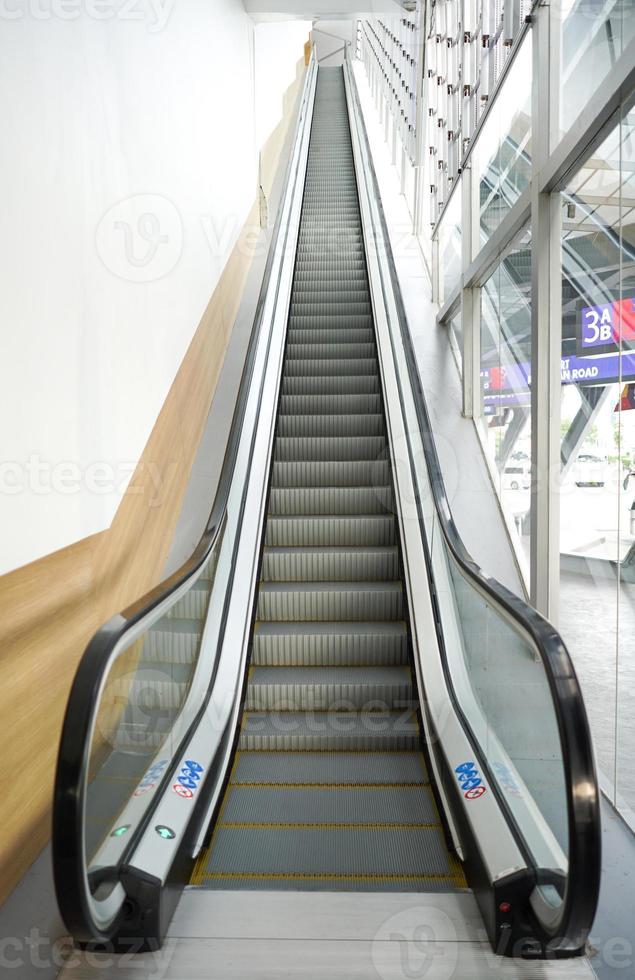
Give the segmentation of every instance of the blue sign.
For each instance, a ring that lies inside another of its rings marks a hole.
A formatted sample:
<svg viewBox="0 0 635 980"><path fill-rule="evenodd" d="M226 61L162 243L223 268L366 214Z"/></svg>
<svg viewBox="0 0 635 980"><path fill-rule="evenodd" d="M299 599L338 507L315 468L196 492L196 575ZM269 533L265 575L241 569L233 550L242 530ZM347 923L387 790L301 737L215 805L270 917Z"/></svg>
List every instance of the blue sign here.
<svg viewBox="0 0 635 980"><path fill-rule="evenodd" d="M133 795L137 797L145 794L155 788L163 773L168 766L169 760L161 760L151 766L144 775L137 789Z"/></svg>
<svg viewBox="0 0 635 980"><path fill-rule="evenodd" d="M574 384L582 386L604 385L619 382L627 383L635 380L635 351L616 352L607 354L562 357L560 372L562 385ZM485 410L486 415L515 406L528 406L530 402L531 374L529 362L519 362L514 364L506 365L504 369L486 369L481 372Z"/></svg>
<svg viewBox="0 0 635 980"><path fill-rule="evenodd" d="M581 347L585 349L612 344L614 335L613 312L613 302L595 306L582 308L580 328Z"/></svg>
<svg viewBox="0 0 635 980"><path fill-rule="evenodd" d="M582 356L588 351L595 353L616 351L619 346L631 345L635 340L635 299L627 298L581 308L578 351Z"/></svg>
<svg viewBox="0 0 635 980"><path fill-rule="evenodd" d="M192 760L186 760L185 764L181 769L179 774L172 788L175 793L181 797L187 799L191 799L198 787L204 767Z"/></svg>
<svg viewBox="0 0 635 980"><path fill-rule="evenodd" d="M469 761L456 766L455 771L460 788L466 800L474 800L480 798L486 791L482 778L474 762Z"/></svg>

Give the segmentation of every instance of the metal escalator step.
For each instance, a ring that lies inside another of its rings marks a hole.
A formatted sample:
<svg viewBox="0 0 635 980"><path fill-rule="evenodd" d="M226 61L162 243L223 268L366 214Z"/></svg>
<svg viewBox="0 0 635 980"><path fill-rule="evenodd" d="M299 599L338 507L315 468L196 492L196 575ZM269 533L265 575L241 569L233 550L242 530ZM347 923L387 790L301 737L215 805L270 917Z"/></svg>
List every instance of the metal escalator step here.
<svg viewBox="0 0 635 980"><path fill-rule="evenodd" d="M342 315L369 315L371 311L370 300L352 300L345 302L330 301L325 293L325 298L312 300L296 299L291 299L290 310L291 316L330 316L333 320Z"/></svg>
<svg viewBox="0 0 635 980"><path fill-rule="evenodd" d="M372 787L312 787L230 786L221 817L221 825L235 824L252 825L275 824L287 826L295 824L308 825L387 825L438 825L439 819L430 789L425 784L410 786Z"/></svg>
<svg viewBox="0 0 635 980"><path fill-rule="evenodd" d="M336 316L323 314L297 315L289 318L289 331L292 337L294 332L307 330L328 331L355 329L372 329L372 316L365 314L345 314L341 313Z"/></svg>
<svg viewBox="0 0 635 980"><path fill-rule="evenodd" d="M294 437L278 436L275 441L274 459L281 461L347 461L375 459L386 452L387 444L385 436L304 437Z"/></svg>
<svg viewBox="0 0 635 980"><path fill-rule="evenodd" d="M282 395L280 403L280 417L287 415L312 415L365 414L374 415L381 411L381 400L379 394L332 394L330 395Z"/></svg>
<svg viewBox="0 0 635 980"><path fill-rule="evenodd" d="M327 487L344 486L363 486L386 485L390 479L390 465L388 459L323 461L307 460L285 461L273 461L272 487L284 487L323 486Z"/></svg>
<svg viewBox="0 0 635 980"><path fill-rule="evenodd" d="M365 875L370 876L428 877L445 878L449 887L453 884L455 870L446 850L442 832L437 827L397 828L258 828L242 829L219 826L215 834L211 855L206 868L206 874L287 875L326 875L340 877Z"/></svg>
<svg viewBox="0 0 635 980"><path fill-rule="evenodd" d="M345 582L260 583L256 615L259 621L346 621L350 620L367 621L401 620L404 610L403 589L400 581L386 583L366 582L357 583Z"/></svg>
<svg viewBox="0 0 635 980"><path fill-rule="evenodd" d="M307 275L330 279L352 274L356 277L360 276L367 281L367 267L364 255L352 255L331 257L327 254L305 253L296 257L296 271L303 276Z"/></svg>
<svg viewBox="0 0 635 980"><path fill-rule="evenodd" d="M458 865L454 878L423 876L410 876L406 877L370 875L366 876L310 875L293 876L289 875L269 875L253 876L242 874L234 876L207 874L199 863L192 880L192 884L198 887L228 891L287 891L296 892L331 891L356 893L363 892L379 892L383 893L404 892L442 893L466 888L466 883Z"/></svg>
<svg viewBox="0 0 635 980"><path fill-rule="evenodd" d="M384 435L385 431L384 419L382 414L366 414L356 415L351 413L342 415L280 415L278 419L277 434L284 437L359 436L377 436Z"/></svg>
<svg viewBox="0 0 635 980"><path fill-rule="evenodd" d="M406 666L398 667L298 667L289 667L253 667L250 672L245 708L250 711L308 711L393 710L413 705L410 668Z"/></svg>
<svg viewBox="0 0 635 980"><path fill-rule="evenodd" d="M334 516L268 517L265 538L265 546L384 546L396 544L396 533L395 518L389 515L369 515L367 516Z"/></svg>
<svg viewBox="0 0 635 980"><path fill-rule="evenodd" d="M282 384L282 393L306 395L317 394L364 394L379 393L380 389L379 379L376 374L365 374L352 375L297 376L283 375Z"/></svg>
<svg viewBox="0 0 635 980"><path fill-rule="evenodd" d="M370 375L376 377L378 370L378 363L375 357L370 358L324 359L301 359L285 361L283 378L308 377L332 377L339 376Z"/></svg>
<svg viewBox="0 0 635 980"><path fill-rule="evenodd" d="M348 327L338 324L334 329L332 325L326 327L306 328L298 327L290 328L288 332L288 341L294 345L337 344L352 344L357 346L361 344L374 344L374 335L371 327Z"/></svg>
<svg viewBox="0 0 635 980"><path fill-rule="evenodd" d="M264 549L261 575L263 581L291 582L296 581L338 581L353 580L388 581L399 578L399 563L398 548L394 546L372 548L353 548L349 547L333 548L279 548L273 547Z"/></svg>
<svg viewBox="0 0 635 980"><path fill-rule="evenodd" d="M253 636L252 661L254 665L286 666L379 665L399 665L408 663L408 637L405 621L373 622L337 621L296 623L272 621L256 623Z"/></svg>
<svg viewBox="0 0 635 980"><path fill-rule="evenodd" d="M325 342L313 344L301 344L294 341L288 344L286 354L288 361L314 361L332 360L343 361L347 359L364 360L374 359L376 351L374 343L335 343L329 344Z"/></svg>
<svg viewBox="0 0 635 980"><path fill-rule="evenodd" d="M391 486L374 487L335 487L271 488L269 500L269 513L274 516L316 515L342 515L377 514L395 513ZM325 416L323 418L337 418Z"/></svg>
<svg viewBox="0 0 635 980"><path fill-rule="evenodd" d="M232 786L270 785L275 786L328 786L333 787L418 785L428 783L429 779L423 755L418 751L396 752L281 752L277 753L240 751L237 756L232 776Z"/></svg>
<svg viewBox="0 0 635 980"><path fill-rule="evenodd" d="M239 749L266 751L353 751L410 750L418 747L420 735L415 710L404 709L392 712L245 712L239 739Z"/></svg>
<svg viewBox="0 0 635 980"><path fill-rule="evenodd" d="M365 267L361 262L353 264L352 261L342 268L339 264L333 266L319 265L317 260L309 266L305 265L296 267L294 281L299 283L310 282L337 282L344 279L348 281L368 284L367 275Z"/></svg>

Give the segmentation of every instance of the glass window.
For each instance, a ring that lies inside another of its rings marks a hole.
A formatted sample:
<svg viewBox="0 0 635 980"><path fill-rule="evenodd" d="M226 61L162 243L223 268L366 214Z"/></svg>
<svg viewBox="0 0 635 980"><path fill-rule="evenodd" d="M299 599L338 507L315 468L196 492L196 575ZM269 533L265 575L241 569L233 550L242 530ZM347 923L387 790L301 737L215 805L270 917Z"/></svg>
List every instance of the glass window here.
<svg viewBox="0 0 635 980"><path fill-rule="evenodd" d="M454 189L450 200L439 226L440 296L441 305L450 298L453 291L460 284L462 269L462 239L461 226L462 222L461 209L461 187L460 182Z"/></svg>
<svg viewBox="0 0 635 980"><path fill-rule="evenodd" d="M451 318L448 323L450 335L450 342L456 358L460 373L462 374L463 338L462 320L461 307L457 311Z"/></svg>
<svg viewBox="0 0 635 980"><path fill-rule="evenodd" d="M489 111L475 146L474 159L478 177L480 208L480 243L486 242L529 183L531 174L531 108L532 40L530 31L526 36Z"/></svg>
<svg viewBox="0 0 635 980"><path fill-rule="evenodd" d="M530 514L531 405L529 384L531 360L531 240L529 230L525 230L501 260L481 291L481 375L482 409L487 448L495 475L496 487L509 523L514 527L528 559L529 554Z"/></svg>
<svg viewBox="0 0 635 980"><path fill-rule="evenodd" d="M561 130L566 131L596 91L635 34L635 3L631 0L609 0L601 3L596 0L560 0L561 36Z"/></svg>
<svg viewBox="0 0 635 980"><path fill-rule="evenodd" d="M560 625L574 657L586 697L600 767L616 801L635 810L635 771L631 762L635 744L635 572L635 304L635 151L633 147L634 112L617 113L614 127L602 145L592 153L561 195L563 212L562 261L563 316L562 329L561 472L561 579Z"/></svg>

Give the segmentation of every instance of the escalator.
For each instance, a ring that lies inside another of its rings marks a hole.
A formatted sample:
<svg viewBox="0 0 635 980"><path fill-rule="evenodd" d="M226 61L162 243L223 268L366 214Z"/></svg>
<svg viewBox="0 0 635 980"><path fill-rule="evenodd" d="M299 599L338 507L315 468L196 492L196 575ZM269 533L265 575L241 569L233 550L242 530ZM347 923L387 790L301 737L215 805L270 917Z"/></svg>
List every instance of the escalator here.
<svg viewBox="0 0 635 980"><path fill-rule="evenodd" d="M53 848L58 901L67 926L77 941L152 950L162 942L183 890L274 892L473 892L492 948L503 956L580 956L596 910L599 876L599 797L588 725L575 673L560 637L536 612L485 574L466 552L452 520L401 298L351 65L320 69L311 59L287 174L220 481L206 531L190 560L160 587L104 626L91 642L78 669L66 712L56 779Z"/></svg>
<svg viewBox="0 0 635 980"><path fill-rule="evenodd" d="M399 541L368 282L342 70L322 69L318 75L291 302L251 658L238 752L210 846L199 858L192 881L199 886L357 889L451 888L465 885L460 863L448 853L422 750L409 641L407 602L402 580ZM333 249L332 229L337 228L337 248Z"/></svg>

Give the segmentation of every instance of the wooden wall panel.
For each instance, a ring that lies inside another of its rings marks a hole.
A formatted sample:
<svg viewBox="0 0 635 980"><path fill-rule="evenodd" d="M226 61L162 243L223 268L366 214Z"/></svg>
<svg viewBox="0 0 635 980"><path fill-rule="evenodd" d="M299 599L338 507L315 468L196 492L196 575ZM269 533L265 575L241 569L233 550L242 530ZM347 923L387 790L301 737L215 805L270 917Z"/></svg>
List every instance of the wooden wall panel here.
<svg viewBox="0 0 635 980"><path fill-rule="evenodd" d="M255 202L180 367L128 488L110 528L0 578L0 713L3 741L0 763L0 903L8 895L49 838L52 791L59 735L70 685L79 660L91 636L107 618L133 602L161 580L195 455L206 421L253 254L248 241L259 218ZM284 119L263 149L272 181L303 74L299 71L284 101Z"/></svg>

